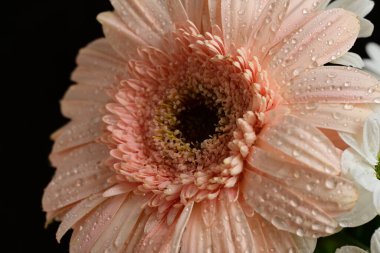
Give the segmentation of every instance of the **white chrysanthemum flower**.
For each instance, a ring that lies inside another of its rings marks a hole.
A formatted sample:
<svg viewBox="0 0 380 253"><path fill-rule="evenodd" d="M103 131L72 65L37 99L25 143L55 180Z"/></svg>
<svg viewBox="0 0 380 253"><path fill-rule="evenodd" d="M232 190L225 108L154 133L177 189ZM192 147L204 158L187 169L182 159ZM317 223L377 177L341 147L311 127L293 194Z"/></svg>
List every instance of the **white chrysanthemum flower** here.
<svg viewBox="0 0 380 253"><path fill-rule="evenodd" d="M364 125L362 134L352 135L354 134L341 133L340 136L350 147L343 152L342 159L342 167L348 174L352 176L357 183L362 187L362 198L368 200L372 194L373 204L372 206L369 202L363 200L363 204L360 208L361 212L366 212L368 221L376 215L376 211L380 214L380 162L379 164L380 156L380 113L379 108L375 108L375 112L368 118Z"/></svg>
<svg viewBox="0 0 380 253"><path fill-rule="evenodd" d="M380 228L376 230L371 239L371 253L379 253L380 251ZM338 249L337 249L336 253L368 253L368 252L357 247L353 246L345 246Z"/></svg>

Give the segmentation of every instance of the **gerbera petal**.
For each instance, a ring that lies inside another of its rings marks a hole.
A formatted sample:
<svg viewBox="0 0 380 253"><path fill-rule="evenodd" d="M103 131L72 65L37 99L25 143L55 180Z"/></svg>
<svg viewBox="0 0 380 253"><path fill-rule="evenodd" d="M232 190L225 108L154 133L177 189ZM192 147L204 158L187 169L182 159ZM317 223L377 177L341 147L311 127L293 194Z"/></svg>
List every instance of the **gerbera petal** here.
<svg viewBox="0 0 380 253"><path fill-rule="evenodd" d="M288 115L282 118L279 123L272 124L263 129L258 137L262 142L266 143L299 161L317 170L337 175L340 173L340 163L338 151L336 149L329 139L319 130L308 123L293 116Z"/></svg>
<svg viewBox="0 0 380 253"><path fill-rule="evenodd" d="M350 173L355 180L368 191L373 192L378 182L375 171L372 166L365 161L360 155L350 148L348 148L343 152L342 157L342 166L346 171Z"/></svg>
<svg viewBox="0 0 380 253"><path fill-rule="evenodd" d="M221 2L222 24L225 45L230 48L232 41L234 44L234 46L238 48L242 45L246 44L252 32L252 28L254 20L253 17L255 14L255 9L257 6L258 1L240 1L229 0Z"/></svg>
<svg viewBox="0 0 380 253"><path fill-rule="evenodd" d="M339 223L340 227L355 227L360 226L372 220L377 214L376 210L372 204L370 204L374 195L359 185L356 185L356 189L358 189L359 193L359 198L354 208L350 211L336 218Z"/></svg>
<svg viewBox="0 0 380 253"><path fill-rule="evenodd" d="M368 104L349 104L351 103L343 104L333 104L311 103L307 103L303 104L298 104L288 105L292 113L297 116L308 122L316 127L335 130L350 133L355 133L359 132L362 128L363 124L367 118L372 112L372 110Z"/></svg>
<svg viewBox="0 0 380 253"><path fill-rule="evenodd" d="M271 73L276 73L278 84L285 84L290 80L301 73L306 69L311 67L320 66L345 54L351 48L355 41L359 32L360 27L358 19L354 14L341 9L333 9L321 12L308 22L297 32L287 38L279 47L278 52L272 52L270 65Z"/></svg>
<svg viewBox="0 0 380 253"><path fill-rule="evenodd" d="M251 31L251 35L248 42L248 46L251 46L252 53L261 59L266 54L274 44L275 37L282 23L290 1L288 0L269 0L265 6L258 20L252 20L254 25ZM240 35L240 29L236 29L236 33ZM260 36L261 34L265 34L265 36Z"/></svg>
<svg viewBox="0 0 380 253"><path fill-rule="evenodd" d="M88 118L93 118L106 113L106 111L103 103L94 102L89 100L87 101L64 100L63 100L60 102L61 110L62 114L66 117L75 120L83 119Z"/></svg>
<svg viewBox="0 0 380 253"><path fill-rule="evenodd" d="M70 152L67 156L68 163L64 164L65 159L58 162L63 164L61 168L57 170L55 175L49 185L45 190L43 198L43 207L45 211L51 211L76 202L100 191L105 189L111 185L106 181L112 174L111 170L102 164L104 157L104 153L96 153L100 156L84 161L82 157L79 159L74 156L70 158ZM73 163L73 167L69 165Z"/></svg>
<svg viewBox="0 0 380 253"><path fill-rule="evenodd" d="M83 200L77 204L69 211L63 216L62 221L57 231L56 236L58 242L60 241L64 234L86 215L99 205L104 201L107 199L103 197L102 198L101 194L95 194Z"/></svg>
<svg viewBox="0 0 380 253"><path fill-rule="evenodd" d="M331 61L331 63L339 65L349 66L361 69L365 66L364 62L360 55L357 54L352 52L347 52L347 53L340 57L335 60Z"/></svg>
<svg viewBox="0 0 380 253"><path fill-rule="evenodd" d="M289 1L289 7L286 14L285 18L286 22L283 23L276 35L276 41L280 41L289 34L294 31L299 29L303 24L315 16L313 14L316 10L323 9L321 7L326 5L330 0L317 0L319 1L311 0L305 0L303 1Z"/></svg>
<svg viewBox="0 0 380 253"><path fill-rule="evenodd" d="M121 58L110 45L106 39L102 38L94 41L81 50L80 51L76 60L78 66L72 74L71 79L79 84L92 85L102 87L110 87L117 84L122 80L127 78L127 68L126 61Z"/></svg>
<svg viewBox="0 0 380 253"><path fill-rule="evenodd" d="M111 43L115 50L126 58L137 56L137 48L144 45L154 46L160 48L163 46L163 35L172 30L176 23L185 23L188 18L180 0L158 1L151 2L139 1L134 0L130 1L112 0L111 2L115 9L116 15L108 12L98 15L98 19L102 24L106 37Z"/></svg>
<svg viewBox="0 0 380 253"><path fill-rule="evenodd" d="M101 23L103 27L103 31L108 41L112 46L112 48L126 60L138 58L137 47L148 46L148 44L141 38L129 29L128 28L119 16L111 12L105 12L98 15L97 19ZM158 44L159 38L154 38L152 33L152 37L151 44L155 43Z"/></svg>
<svg viewBox="0 0 380 253"><path fill-rule="evenodd" d="M297 103L373 103L376 98L380 97L380 82L375 78L366 72L355 69L344 67L330 66L326 66L307 71L306 71L295 78L286 86L282 87L283 93L282 93L287 102L292 104Z"/></svg>
<svg viewBox="0 0 380 253"><path fill-rule="evenodd" d="M135 253L137 248L137 246L141 238L143 237L144 233L144 228L148 218L150 216L144 213L143 213L137 223L133 233L132 233L131 237L128 242L125 248L125 252L128 253Z"/></svg>
<svg viewBox="0 0 380 253"><path fill-rule="evenodd" d="M226 207L224 201L217 201L216 204L215 220L213 226L211 226L212 244L212 252L229 252L233 253L237 252L234 243L234 237L227 208Z"/></svg>
<svg viewBox="0 0 380 253"><path fill-rule="evenodd" d="M355 203L357 196L352 183L344 178L325 173L299 163L295 162L291 157L276 153L271 153L270 151L259 148L254 148L253 152L249 155L247 161L250 166L247 168L274 181L286 188L294 192L307 201L313 203L317 206L321 206L325 212L334 217L351 209ZM294 208L297 208L298 203L294 203Z"/></svg>
<svg viewBox="0 0 380 253"><path fill-rule="evenodd" d="M192 252L207 253L212 251L212 244L211 225L206 225L200 217L203 215L201 208L202 203L194 206L193 210L188 223L185 231L182 238L182 247L183 252ZM206 210L203 212L208 214L213 217L217 214L212 210ZM204 202L208 202L207 200Z"/></svg>
<svg viewBox="0 0 380 253"><path fill-rule="evenodd" d="M70 243L70 252L75 253L90 252L90 250L104 230L108 227L114 216L118 211L125 200L125 196L117 196L106 201L101 204L98 208L93 211L74 227L74 231Z"/></svg>
<svg viewBox="0 0 380 253"><path fill-rule="evenodd" d="M328 8L342 8L352 12L359 16L360 26L359 38L366 37L368 37L372 35L374 28L374 27L373 23L366 19L363 18L372 10L374 6L374 2L370 0L337 0L328 5Z"/></svg>
<svg viewBox="0 0 380 253"><path fill-rule="evenodd" d="M248 218L249 224L251 228L254 240L255 239L257 251L252 252L295 252L312 253L314 251L316 244L316 239L307 238L303 238L299 237L287 232L278 229L270 223L265 220L258 215L254 215L253 217Z"/></svg>
<svg viewBox="0 0 380 253"><path fill-rule="evenodd" d="M201 0L181 0L183 6L187 14L189 20L191 20L195 25L198 29L200 31L202 31L202 22L204 22L202 19L204 12L201 10L204 10L207 5L207 1Z"/></svg>
<svg viewBox="0 0 380 253"><path fill-rule="evenodd" d="M58 130L52 152L55 153L62 152L66 150L74 148L94 141L102 135L103 124L101 118L97 117L81 121L72 121L62 128Z"/></svg>
<svg viewBox="0 0 380 253"><path fill-rule="evenodd" d="M165 253L178 253L180 250L182 237L185 230L188 222L191 215L194 204L194 202L189 202L183 209L177 220L173 225L173 231L170 236L166 238L166 242L164 244L160 249L160 252Z"/></svg>
<svg viewBox="0 0 380 253"><path fill-rule="evenodd" d="M233 241L235 244L235 248L237 252L245 252L249 251L258 252L259 248L255 242L246 216L238 200L229 199L226 202L227 209L232 230L233 237Z"/></svg>
<svg viewBox="0 0 380 253"><path fill-rule="evenodd" d="M245 173L241 183L241 190L243 197L247 204L253 208L258 213L271 223L278 229L288 231L297 234L298 236L315 237L325 236L336 232L338 228L338 223L318 207L308 202L274 181L247 170ZM294 209L294 202L298 207Z"/></svg>
<svg viewBox="0 0 380 253"><path fill-rule="evenodd" d="M61 101L61 110L63 115L74 120L89 118L93 118L97 116L105 113L105 104L110 98L107 93L104 87L91 85L72 85L66 93L64 97Z"/></svg>
<svg viewBox="0 0 380 253"><path fill-rule="evenodd" d="M128 238L130 238L138 221L140 216L144 209L147 202L148 201L146 197L136 195L132 193L128 195L128 196L115 215L112 220L96 241L94 245L91 250L93 252L120 252L128 242Z"/></svg>
<svg viewBox="0 0 380 253"><path fill-rule="evenodd" d="M93 161L96 163L101 161L101 159L105 159L108 157L109 151L104 144L94 143L90 143L61 153L54 153L49 156L50 160L53 165L59 170L66 170L77 167L81 165L86 163L90 163Z"/></svg>

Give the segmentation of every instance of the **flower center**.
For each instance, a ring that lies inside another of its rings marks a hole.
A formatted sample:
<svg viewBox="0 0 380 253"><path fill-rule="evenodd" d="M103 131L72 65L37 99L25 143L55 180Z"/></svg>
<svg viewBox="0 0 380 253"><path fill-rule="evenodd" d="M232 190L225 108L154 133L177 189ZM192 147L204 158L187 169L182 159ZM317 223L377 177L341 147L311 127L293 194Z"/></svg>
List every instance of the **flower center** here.
<svg viewBox="0 0 380 253"><path fill-rule="evenodd" d="M203 166L221 159L228 153L228 149L227 144L231 139L230 110L226 107L224 95L215 90L208 88L203 85L197 84L183 87L169 89L164 96L165 98L158 103L155 114L152 126L154 126L152 130L155 149L171 164L196 166L202 164Z"/></svg>
<svg viewBox="0 0 380 253"><path fill-rule="evenodd" d="M191 98L186 101L182 108L184 108L178 112L178 115L176 115L177 121L176 129L181 132L181 138L184 142L189 143L192 148L200 149L201 143L205 140L213 137L217 132L217 127L219 123L219 118L218 111L215 105L208 102L206 97L198 97L196 98Z"/></svg>

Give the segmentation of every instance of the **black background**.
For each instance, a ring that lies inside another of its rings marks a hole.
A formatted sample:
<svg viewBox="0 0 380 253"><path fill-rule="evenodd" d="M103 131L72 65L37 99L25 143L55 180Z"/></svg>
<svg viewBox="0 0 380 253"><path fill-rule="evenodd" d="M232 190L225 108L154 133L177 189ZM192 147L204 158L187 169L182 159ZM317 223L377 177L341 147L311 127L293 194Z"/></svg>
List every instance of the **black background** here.
<svg viewBox="0 0 380 253"><path fill-rule="evenodd" d="M94 39L102 36L101 28L95 19L96 15L101 11L111 10L111 6L107 0L76 0L54 1L50 0L16 1L1 6L0 47L0 59L1 63L0 88L1 99L0 110L0 208L1 212L0 221L0 228L5 236L1 236L0 252L68 252L68 236L65 236L62 244L58 245L55 240L56 223L44 230L44 216L41 206L41 198L43 190L50 180L54 171L49 165L48 156L52 144L48 137L51 133L66 122L59 112L59 101L70 84L70 73L75 67L75 58L78 50ZM364 47L368 41L374 41L380 43L380 26L371 39L360 39L353 50L365 56ZM368 18L379 25L380 0L378 4Z"/></svg>

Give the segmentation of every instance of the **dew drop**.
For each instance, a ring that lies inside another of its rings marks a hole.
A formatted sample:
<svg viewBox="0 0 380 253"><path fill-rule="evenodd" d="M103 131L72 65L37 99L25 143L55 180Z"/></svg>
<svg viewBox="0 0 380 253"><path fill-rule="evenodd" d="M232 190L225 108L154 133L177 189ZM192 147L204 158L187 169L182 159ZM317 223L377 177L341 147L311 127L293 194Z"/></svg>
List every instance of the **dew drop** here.
<svg viewBox="0 0 380 253"><path fill-rule="evenodd" d="M296 232L297 236L301 237L305 236L303 235L305 234L303 229L299 228L299 230L298 228Z"/></svg>
<svg viewBox="0 0 380 253"><path fill-rule="evenodd" d="M352 84L348 81L344 83L344 87L348 87Z"/></svg>
<svg viewBox="0 0 380 253"><path fill-rule="evenodd" d="M333 179L327 179L325 182L325 184L326 188L330 189L334 189L336 186L336 181Z"/></svg>
<svg viewBox="0 0 380 253"><path fill-rule="evenodd" d="M354 105L350 104L344 104L344 109L347 110L352 110L354 107Z"/></svg>

